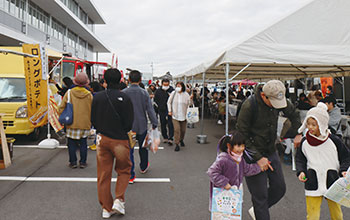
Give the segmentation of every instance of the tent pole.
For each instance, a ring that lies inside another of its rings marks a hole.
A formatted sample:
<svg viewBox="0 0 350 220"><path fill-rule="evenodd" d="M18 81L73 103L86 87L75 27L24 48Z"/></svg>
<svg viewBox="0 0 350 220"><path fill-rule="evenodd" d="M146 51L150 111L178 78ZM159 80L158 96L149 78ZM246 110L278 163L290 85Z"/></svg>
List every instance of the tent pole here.
<svg viewBox="0 0 350 220"><path fill-rule="evenodd" d="M229 75L230 67L229 63L226 63L226 67L225 71L226 75L226 111L225 128L225 132L227 136L228 134L228 126L229 104L229 81L232 81L234 79L241 73L251 65L253 63L249 63L237 73L231 78L229 80Z"/></svg>
<svg viewBox="0 0 350 220"><path fill-rule="evenodd" d="M225 134L228 135L228 117L229 113L228 115L229 107L229 70L230 68L229 63L226 63L226 71L225 69L226 77L226 110L225 127Z"/></svg>
<svg viewBox="0 0 350 220"><path fill-rule="evenodd" d="M346 108L345 93L345 78L343 75L342 80L342 85L343 99L344 113L345 115L346 113Z"/></svg>
<svg viewBox="0 0 350 220"><path fill-rule="evenodd" d="M205 81L205 77L206 73L204 71L203 73L203 85L202 90L203 88L202 97L202 102L201 107L202 105L201 114L201 122L200 135L203 135L204 126L203 122L204 118L204 109L205 93L204 85Z"/></svg>
<svg viewBox="0 0 350 220"><path fill-rule="evenodd" d="M206 73L204 71L203 74L203 85L202 90L203 88L202 97L202 109L201 114L200 131L200 135L197 135L197 142L201 144L205 144L207 139L207 135L203 135L204 123L204 102L205 92L204 88L205 78Z"/></svg>
<svg viewBox="0 0 350 220"><path fill-rule="evenodd" d="M184 79L184 84L186 88L187 82L187 76L185 76Z"/></svg>

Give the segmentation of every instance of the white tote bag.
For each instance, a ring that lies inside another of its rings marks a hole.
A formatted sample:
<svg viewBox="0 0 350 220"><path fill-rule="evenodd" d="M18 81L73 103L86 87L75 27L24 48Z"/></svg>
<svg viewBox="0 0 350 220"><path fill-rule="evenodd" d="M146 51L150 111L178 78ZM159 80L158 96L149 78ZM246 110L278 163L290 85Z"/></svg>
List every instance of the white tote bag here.
<svg viewBox="0 0 350 220"><path fill-rule="evenodd" d="M187 109L186 118L187 122L193 124L191 123L195 123L199 122L199 111L198 107L194 107L193 105L191 106Z"/></svg>

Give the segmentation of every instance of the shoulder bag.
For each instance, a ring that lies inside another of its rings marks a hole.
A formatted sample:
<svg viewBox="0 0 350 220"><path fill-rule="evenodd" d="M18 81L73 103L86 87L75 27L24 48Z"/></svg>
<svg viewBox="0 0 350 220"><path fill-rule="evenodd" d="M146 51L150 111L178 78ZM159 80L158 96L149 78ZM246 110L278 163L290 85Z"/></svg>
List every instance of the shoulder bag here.
<svg viewBox="0 0 350 220"><path fill-rule="evenodd" d="M65 108L61 114L58 120L63 125L71 125L73 122L73 106L71 102L70 95L70 88L67 92L68 94L67 103Z"/></svg>

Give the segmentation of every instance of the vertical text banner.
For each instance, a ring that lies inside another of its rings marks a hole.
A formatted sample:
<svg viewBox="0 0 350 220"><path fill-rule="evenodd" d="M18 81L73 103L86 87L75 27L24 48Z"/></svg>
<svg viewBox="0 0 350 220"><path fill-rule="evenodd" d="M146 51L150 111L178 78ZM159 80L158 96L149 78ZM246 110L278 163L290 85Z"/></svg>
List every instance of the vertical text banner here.
<svg viewBox="0 0 350 220"><path fill-rule="evenodd" d="M47 114L48 110L47 101L48 97L47 90L47 83L46 81L47 77L43 71L43 64L42 60L46 60L46 56L42 57L44 54L41 50L40 44L23 44L23 52L29 54L36 56L35 58L27 57L24 58L25 67L26 89L27 95L28 117L30 122L32 123L33 127L40 127L47 123Z"/></svg>

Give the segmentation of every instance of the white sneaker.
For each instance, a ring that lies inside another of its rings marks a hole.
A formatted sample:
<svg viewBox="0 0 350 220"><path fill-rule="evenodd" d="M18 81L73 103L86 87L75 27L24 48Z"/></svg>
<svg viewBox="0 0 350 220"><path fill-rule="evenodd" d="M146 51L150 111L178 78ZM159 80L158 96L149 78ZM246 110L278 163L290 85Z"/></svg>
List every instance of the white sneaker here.
<svg viewBox="0 0 350 220"><path fill-rule="evenodd" d="M114 202L112 209L118 213L124 215L125 215L125 202L120 201L122 200L116 199Z"/></svg>
<svg viewBox="0 0 350 220"><path fill-rule="evenodd" d="M109 212L105 209L103 209L102 214L102 218L106 219L111 217L112 215L116 213L116 211L112 210L114 211Z"/></svg>
<svg viewBox="0 0 350 220"><path fill-rule="evenodd" d="M220 120L218 120L217 124L222 125L224 123Z"/></svg>
<svg viewBox="0 0 350 220"><path fill-rule="evenodd" d="M249 214L253 220L256 220L254 211L254 207L251 207L248 211Z"/></svg>

